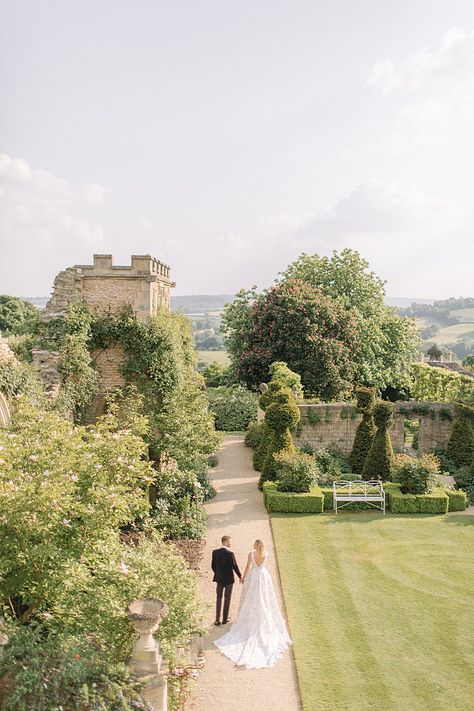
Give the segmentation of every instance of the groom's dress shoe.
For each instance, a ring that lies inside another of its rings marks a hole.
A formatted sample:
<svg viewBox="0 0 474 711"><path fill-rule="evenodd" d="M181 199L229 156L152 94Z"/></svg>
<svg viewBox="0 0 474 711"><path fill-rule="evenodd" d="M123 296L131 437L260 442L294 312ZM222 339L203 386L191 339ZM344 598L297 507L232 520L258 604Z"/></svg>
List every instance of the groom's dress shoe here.
<svg viewBox="0 0 474 711"><path fill-rule="evenodd" d="M225 620L223 620L222 625L224 625L230 622L230 618L229 618Z"/></svg>
<svg viewBox="0 0 474 711"><path fill-rule="evenodd" d="M220 626L221 624L220 622L216 620L214 623L215 626Z"/></svg>

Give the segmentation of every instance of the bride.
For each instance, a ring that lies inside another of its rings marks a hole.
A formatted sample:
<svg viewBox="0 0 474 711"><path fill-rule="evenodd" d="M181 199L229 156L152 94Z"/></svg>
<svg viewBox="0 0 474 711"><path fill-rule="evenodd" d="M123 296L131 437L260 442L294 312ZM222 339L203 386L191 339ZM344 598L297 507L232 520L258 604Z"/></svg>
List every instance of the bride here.
<svg viewBox="0 0 474 711"><path fill-rule="evenodd" d="M237 619L228 632L214 642L220 651L237 665L244 666L249 669L271 667L278 661L291 642L285 623L279 608L270 573L266 569L268 555L261 540L257 539L254 545L254 550L249 554L247 563L242 579L243 587Z"/></svg>

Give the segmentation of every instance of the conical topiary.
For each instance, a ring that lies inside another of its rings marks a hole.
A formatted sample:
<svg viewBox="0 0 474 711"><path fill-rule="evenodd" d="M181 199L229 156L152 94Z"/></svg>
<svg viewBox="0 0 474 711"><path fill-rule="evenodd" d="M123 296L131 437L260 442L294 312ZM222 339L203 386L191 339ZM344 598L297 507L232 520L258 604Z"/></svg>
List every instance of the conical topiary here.
<svg viewBox="0 0 474 711"><path fill-rule="evenodd" d="M456 413L450 438L447 445L446 451L448 456L454 463L457 467L464 466L470 466L474 453L474 433L472 423L474 413L473 409L465 405L458 404L456 408Z"/></svg>
<svg viewBox="0 0 474 711"><path fill-rule="evenodd" d="M394 459L394 455L390 437L388 430L392 423L393 419L393 404L389 402L380 402L375 405L374 412L374 419L377 430L372 444L367 456L363 467L362 476L364 480L377 479L384 481L391 480Z"/></svg>
<svg viewBox="0 0 474 711"><path fill-rule="evenodd" d="M352 450L349 456L349 461L353 474L362 475L364 464L375 437L376 429L373 415L375 404L375 388L363 387L358 387L356 390L357 403L356 410L364 416L357 429L354 440Z"/></svg>
<svg viewBox="0 0 474 711"><path fill-rule="evenodd" d="M291 434L291 430L295 428L300 418L300 411L292 394L290 399L287 403L283 402L275 402L268 406L265 416L266 427L268 434L266 451L259 483L261 489L264 481L273 480L276 478L276 463L272 454L283 451L292 452L296 451Z"/></svg>

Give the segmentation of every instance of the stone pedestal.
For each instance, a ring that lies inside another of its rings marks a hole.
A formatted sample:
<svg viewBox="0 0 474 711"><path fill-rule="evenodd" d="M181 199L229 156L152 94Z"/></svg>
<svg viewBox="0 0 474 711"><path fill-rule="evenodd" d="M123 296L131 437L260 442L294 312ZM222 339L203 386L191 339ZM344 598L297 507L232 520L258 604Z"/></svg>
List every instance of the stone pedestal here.
<svg viewBox="0 0 474 711"><path fill-rule="evenodd" d="M167 684L168 670L166 662L161 657L159 642L154 639L153 634L158 628L161 619L168 615L168 607L159 599L146 599L132 602L129 607L129 615L135 629L140 635L134 647L129 664L129 668L133 676L143 684L142 696L150 705L153 711L167 711L168 706L167 699Z"/></svg>

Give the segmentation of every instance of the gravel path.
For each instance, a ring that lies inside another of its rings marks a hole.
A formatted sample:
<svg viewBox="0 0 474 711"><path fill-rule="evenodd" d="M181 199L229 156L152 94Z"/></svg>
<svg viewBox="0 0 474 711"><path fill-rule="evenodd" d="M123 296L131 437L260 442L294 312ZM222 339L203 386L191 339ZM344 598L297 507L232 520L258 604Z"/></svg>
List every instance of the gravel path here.
<svg viewBox="0 0 474 711"><path fill-rule="evenodd" d="M213 470L212 479L218 495L206 505L208 516L208 537L202 567L201 587L203 595L210 604L208 615L209 634L206 640L206 664L198 679L193 685L193 697L186 708L195 711L299 711L301 706L293 656L291 649L274 668L259 670L249 670L237 668L214 647L212 640L223 634L228 627L213 627L215 590L210 569L210 558L212 549L220 546L221 535L228 534L232 537L232 548L243 573L248 552L252 549L254 540L261 537L270 553L268 566L281 601L281 594L270 523L263 505L262 496L257 487L258 476L251 465L251 451L244 446L242 437L228 435L220 452L218 466ZM236 618L240 594L240 586L237 581L234 587L230 613L231 620Z"/></svg>

